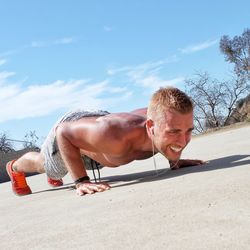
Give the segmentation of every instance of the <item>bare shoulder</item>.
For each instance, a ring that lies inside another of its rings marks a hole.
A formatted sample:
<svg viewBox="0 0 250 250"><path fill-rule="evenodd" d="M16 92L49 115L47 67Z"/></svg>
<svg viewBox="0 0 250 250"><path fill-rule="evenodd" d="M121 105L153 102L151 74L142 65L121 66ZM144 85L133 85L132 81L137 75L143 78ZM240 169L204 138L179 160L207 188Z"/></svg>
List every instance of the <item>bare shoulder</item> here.
<svg viewBox="0 0 250 250"><path fill-rule="evenodd" d="M100 127L107 133L111 136L119 137L119 136L123 135L123 136L130 133L144 125L145 121L145 117L134 113L115 113L111 114L97 119L100 123Z"/></svg>
<svg viewBox="0 0 250 250"><path fill-rule="evenodd" d="M85 135L92 132L96 134L105 134L106 137L109 133L113 134L117 136L121 133L129 132L141 126L143 126L146 120L146 117L133 112L127 113L123 113L112 113L108 115L97 117L86 117L81 119L77 121L67 122L59 124L59 127L63 127L69 131L75 131L84 133Z"/></svg>
<svg viewBox="0 0 250 250"><path fill-rule="evenodd" d="M100 130L101 131L100 139L107 140L112 144L113 150L118 152L120 151L125 152L131 149L135 143L139 140L144 137L145 117L136 114L130 113L115 113L98 119L100 122Z"/></svg>
<svg viewBox="0 0 250 250"><path fill-rule="evenodd" d="M94 152L98 151L105 152L107 151L116 153L125 149L130 146L131 142L133 142L134 138L140 134L142 130L145 123L145 118L136 114L130 113L114 113L104 116L98 117L84 118L74 122L68 122L62 125L66 134L67 138L75 145L80 148L84 148Z"/></svg>

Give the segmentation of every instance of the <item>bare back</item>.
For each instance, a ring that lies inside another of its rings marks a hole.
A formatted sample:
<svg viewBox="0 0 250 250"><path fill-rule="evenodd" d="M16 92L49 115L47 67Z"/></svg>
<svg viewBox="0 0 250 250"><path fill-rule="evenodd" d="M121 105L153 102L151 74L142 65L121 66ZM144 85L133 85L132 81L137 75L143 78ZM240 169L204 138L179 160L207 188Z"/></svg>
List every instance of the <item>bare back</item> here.
<svg viewBox="0 0 250 250"><path fill-rule="evenodd" d="M130 113L115 113L104 116L83 118L77 121L64 123L59 126L64 126L68 134L68 137L73 145L80 149L81 154L86 155L105 166L114 167L128 163L134 160L144 159L152 156L150 142L146 132L145 125L146 117L144 116L145 110L140 109L139 112L135 111Z"/></svg>

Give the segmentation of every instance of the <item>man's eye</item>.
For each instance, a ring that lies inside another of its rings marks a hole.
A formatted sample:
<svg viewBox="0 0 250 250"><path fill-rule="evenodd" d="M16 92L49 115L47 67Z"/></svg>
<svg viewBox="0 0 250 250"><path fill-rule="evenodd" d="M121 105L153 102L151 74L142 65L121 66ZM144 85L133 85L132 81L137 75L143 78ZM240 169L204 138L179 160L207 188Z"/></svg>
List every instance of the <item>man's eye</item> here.
<svg viewBox="0 0 250 250"><path fill-rule="evenodd" d="M179 132L177 131L169 131L169 134L177 134Z"/></svg>

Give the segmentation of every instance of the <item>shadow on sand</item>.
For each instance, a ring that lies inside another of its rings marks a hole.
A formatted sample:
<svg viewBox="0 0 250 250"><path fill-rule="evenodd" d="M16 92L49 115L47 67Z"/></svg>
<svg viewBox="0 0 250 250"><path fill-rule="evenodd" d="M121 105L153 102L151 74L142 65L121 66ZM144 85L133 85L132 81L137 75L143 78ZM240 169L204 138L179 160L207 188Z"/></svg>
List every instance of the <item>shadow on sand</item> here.
<svg viewBox="0 0 250 250"><path fill-rule="evenodd" d="M250 165L250 159L245 159L250 157L250 155L233 155L229 156L220 158L212 160L205 164L196 166L191 166L174 170L169 169L171 168L160 168L157 172L154 170L141 172L130 174L111 176L102 179L112 185L118 182L123 182L114 186L119 187L129 185L145 182L149 182L161 180L180 176L200 172L211 171L216 170L241 166L246 165Z"/></svg>
<svg viewBox="0 0 250 250"><path fill-rule="evenodd" d="M183 168L176 170L172 170L169 168L162 168L157 170L157 172L154 170L122 175L110 176L102 178L102 181L107 182L114 188L119 187L137 184L147 182L157 181L161 180L180 176L200 172L211 171L228 168L236 167L246 165L250 165L250 159L245 159L250 157L250 155L233 155L229 156L220 158L212 160L205 164L197 166L192 166ZM71 190L75 189L73 183L69 183L64 185L65 186L45 190L39 191L32 193L34 194L53 191L64 190L66 189Z"/></svg>

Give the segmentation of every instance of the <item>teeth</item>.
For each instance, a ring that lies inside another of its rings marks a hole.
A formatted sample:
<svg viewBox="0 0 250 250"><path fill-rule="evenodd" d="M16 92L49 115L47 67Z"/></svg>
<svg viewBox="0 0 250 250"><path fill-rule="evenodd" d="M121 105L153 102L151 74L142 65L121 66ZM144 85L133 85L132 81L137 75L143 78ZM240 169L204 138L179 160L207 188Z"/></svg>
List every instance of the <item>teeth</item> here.
<svg viewBox="0 0 250 250"><path fill-rule="evenodd" d="M179 152L183 149L180 147L176 147L172 146L170 147L173 151L178 152Z"/></svg>

